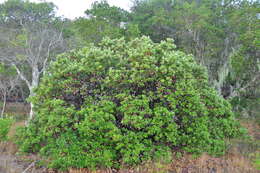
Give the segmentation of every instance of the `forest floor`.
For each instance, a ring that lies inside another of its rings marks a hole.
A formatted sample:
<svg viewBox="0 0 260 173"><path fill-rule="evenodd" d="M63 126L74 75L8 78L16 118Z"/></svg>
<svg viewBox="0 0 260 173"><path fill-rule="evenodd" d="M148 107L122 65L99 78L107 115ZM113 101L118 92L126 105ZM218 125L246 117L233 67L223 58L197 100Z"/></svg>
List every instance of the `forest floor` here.
<svg viewBox="0 0 260 173"><path fill-rule="evenodd" d="M214 157L204 154L196 158L191 155L187 154L182 157L178 159L174 159L171 163L164 163L163 161L157 162L147 163L138 167L118 170L107 170L89 171L85 169L72 169L65 173L260 173L260 126L253 120L248 119L244 119L240 120L242 125L247 128L252 140L236 140L230 141L228 152L224 156L220 157ZM54 170L49 170L46 168L39 166L38 161L41 159L35 155L22 156L17 154L17 146L11 142L2 142L0 145L0 173L59 173ZM25 124L22 120L13 125L9 133L9 138L13 136L16 128Z"/></svg>

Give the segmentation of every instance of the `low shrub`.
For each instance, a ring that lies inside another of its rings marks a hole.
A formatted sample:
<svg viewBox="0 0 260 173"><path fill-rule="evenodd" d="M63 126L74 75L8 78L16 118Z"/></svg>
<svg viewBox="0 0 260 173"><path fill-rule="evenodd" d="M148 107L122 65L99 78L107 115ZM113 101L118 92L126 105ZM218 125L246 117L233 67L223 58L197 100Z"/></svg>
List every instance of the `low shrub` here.
<svg viewBox="0 0 260 173"><path fill-rule="evenodd" d="M257 152L256 157L254 160L254 165L257 170L260 170L260 153L258 153Z"/></svg>
<svg viewBox="0 0 260 173"><path fill-rule="evenodd" d="M0 142L2 141L6 141L8 139L7 135L13 122L13 119L5 118L0 118Z"/></svg>
<svg viewBox="0 0 260 173"><path fill-rule="evenodd" d="M97 46L91 46L60 55L46 73L36 91L36 96L31 99L35 106L35 117L26 128L20 130L17 140L21 150L25 152L37 152L44 156L48 157L50 161L49 166L53 168L66 169L70 167L77 168L116 167L123 165L132 165L139 164L144 161L165 158L170 159L172 150L180 150L197 154L204 152L216 155L222 154L225 150L225 139L240 136L242 132L239 123L235 120L229 103L218 95L208 84L206 70L195 62L193 57L177 50L171 39L160 43L153 43L147 36L128 42L123 39L105 39Z"/></svg>

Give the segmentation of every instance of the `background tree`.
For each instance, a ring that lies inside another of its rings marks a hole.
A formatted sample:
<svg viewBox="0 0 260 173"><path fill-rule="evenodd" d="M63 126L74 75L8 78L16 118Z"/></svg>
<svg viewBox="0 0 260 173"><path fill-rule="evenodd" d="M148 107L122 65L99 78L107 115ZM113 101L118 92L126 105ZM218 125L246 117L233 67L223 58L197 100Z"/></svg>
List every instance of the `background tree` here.
<svg viewBox="0 0 260 173"><path fill-rule="evenodd" d="M178 48L187 53L192 53L195 57L197 62L207 67L211 85L215 87L220 95L230 99L239 97L240 98L251 95L250 97L255 99L259 90L259 44L260 35L257 27L260 24L257 16L259 9L259 2L255 1L239 0L157 0L137 0L132 8L131 19L131 23L136 24L139 28L142 34L150 36L153 40L157 42L166 38L173 38Z"/></svg>
<svg viewBox="0 0 260 173"><path fill-rule="evenodd" d="M16 69L17 73L26 84L30 92L30 96L34 96L34 90L39 84L41 74L44 73L49 62L56 54L64 51L62 30L57 27L59 23L58 19L54 17L54 10L55 6L51 3L32 3L28 1L16 0L10 0L0 5L1 13L0 23L1 39L1 46L0 59L12 65ZM30 120L33 116L33 105L31 104Z"/></svg>
<svg viewBox="0 0 260 173"><path fill-rule="evenodd" d="M3 105L2 106L0 118L3 118L4 116L5 109L6 105L7 96L18 86L20 81L14 68L3 65L5 64L0 64L0 88L1 100L3 101Z"/></svg>
<svg viewBox="0 0 260 173"><path fill-rule="evenodd" d="M129 19L129 13L126 11L118 7L112 6L111 6L106 2L108 1L103 1L99 2L95 2L92 4L91 9L86 10L85 13L87 17L85 18L81 18L77 19L74 23L74 27L73 28L75 32L75 36L81 40L83 44L95 43L96 44L100 42L104 37L117 38L124 36L126 31L128 31L128 36L130 33L132 34L134 30L133 25L131 29L132 30L127 30L127 23Z"/></svg>
<svg viewBox="0 0 260 173"><path fill-rule="evenodd" d="M223 94L229 98L232 102L235 109L244 112L247 107L247 112L251 115L259 115L260 91L260 33L259 28L260 22L260 18L257 18L257 14L259 13L259 9L260 5L259 2L254 2L244 1L244 2L235 7L229 8L229 14L227 19L230 25L230 29L235 36L236 49L233 49L230 60L230 71L226 79L223 89ZM240 23L239 28L237 25L238 21Z"/></svg>

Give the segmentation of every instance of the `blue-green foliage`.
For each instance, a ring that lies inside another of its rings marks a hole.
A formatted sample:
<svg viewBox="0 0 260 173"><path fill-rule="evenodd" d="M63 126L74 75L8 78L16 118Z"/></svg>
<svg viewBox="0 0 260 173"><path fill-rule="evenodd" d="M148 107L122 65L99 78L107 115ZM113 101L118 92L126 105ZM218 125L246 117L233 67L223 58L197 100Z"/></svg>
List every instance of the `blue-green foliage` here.
<svg viewBox="0 0 260 173"><path fill-rule="evenodd" d="M147 36L127 42L123 39L106 39L97 46L92 46L60 55L43 78L36 95L32 100L35 105L35 117L27 128L21 129L17 139L22 151L29 152L37 152L50 158L50 167L65 169L69 167L83 168L110 167L118 167L122 165L135 165L144 161L162 158L170 158L172 150L176 148L196 154L203 152L208 152L212 154L222 154L225 149L225 138L230 138L242 135L239 123L235 120L229 103L217 95L214 89L210 88L207 79L207 75L204 68L196 64L193 57L176 50L172 40L163 41L159 43L153 43Z"/></svg>

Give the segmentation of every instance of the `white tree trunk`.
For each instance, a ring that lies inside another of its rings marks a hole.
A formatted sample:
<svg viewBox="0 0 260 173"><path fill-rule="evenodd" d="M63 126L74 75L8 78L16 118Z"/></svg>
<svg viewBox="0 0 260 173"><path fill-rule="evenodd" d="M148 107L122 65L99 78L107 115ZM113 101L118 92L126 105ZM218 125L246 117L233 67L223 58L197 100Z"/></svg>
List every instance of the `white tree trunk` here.
<svg viewBox="0 0 260 173"><path fill-rule="evenodd" d="M30 104L31 109L30 107L29 121L30 120L34 117L34 113L33 110L34 106L32 102Z"/></svg>
<svg viewBox="0 0 260 173"><path fill-rule="evenodd" d="M4 114L6 105L6 95L7 95L5 91L3 94L4 98L3 96L3 104L1 114L1 118L4 118Z"/></svg>
<svg viewBox="0 0 260 173"><path fill-rule="evenodd" d="M38 68L37 64L33 64L35 65L32 65L32 77L31 82L24 76L16 65L13 66L15 67L17 72L21 79L25 81L29 89L30 95L29 93L30 97L35 95L34 90L34 89L38 87L39 84L40 74L41 73ZM30 111L29 118L29 122L34 116L33 107L34 107L33 103L30 103L31 108Z"/></svg>
<svg viewBox="0 0 260 173"><path fill-rule="evenodd" d="M34 89L38 87L39 83L40 73L37 66L34 66L32 69L32 77L31 86L29 88L30 92L30 96L34 96L35 95L34 90ZM29 120L31 120L34 116L34 111L33 113L34 109L33 111L34 106L32 102L30 104L31 107L29 116Z"/></svg>

